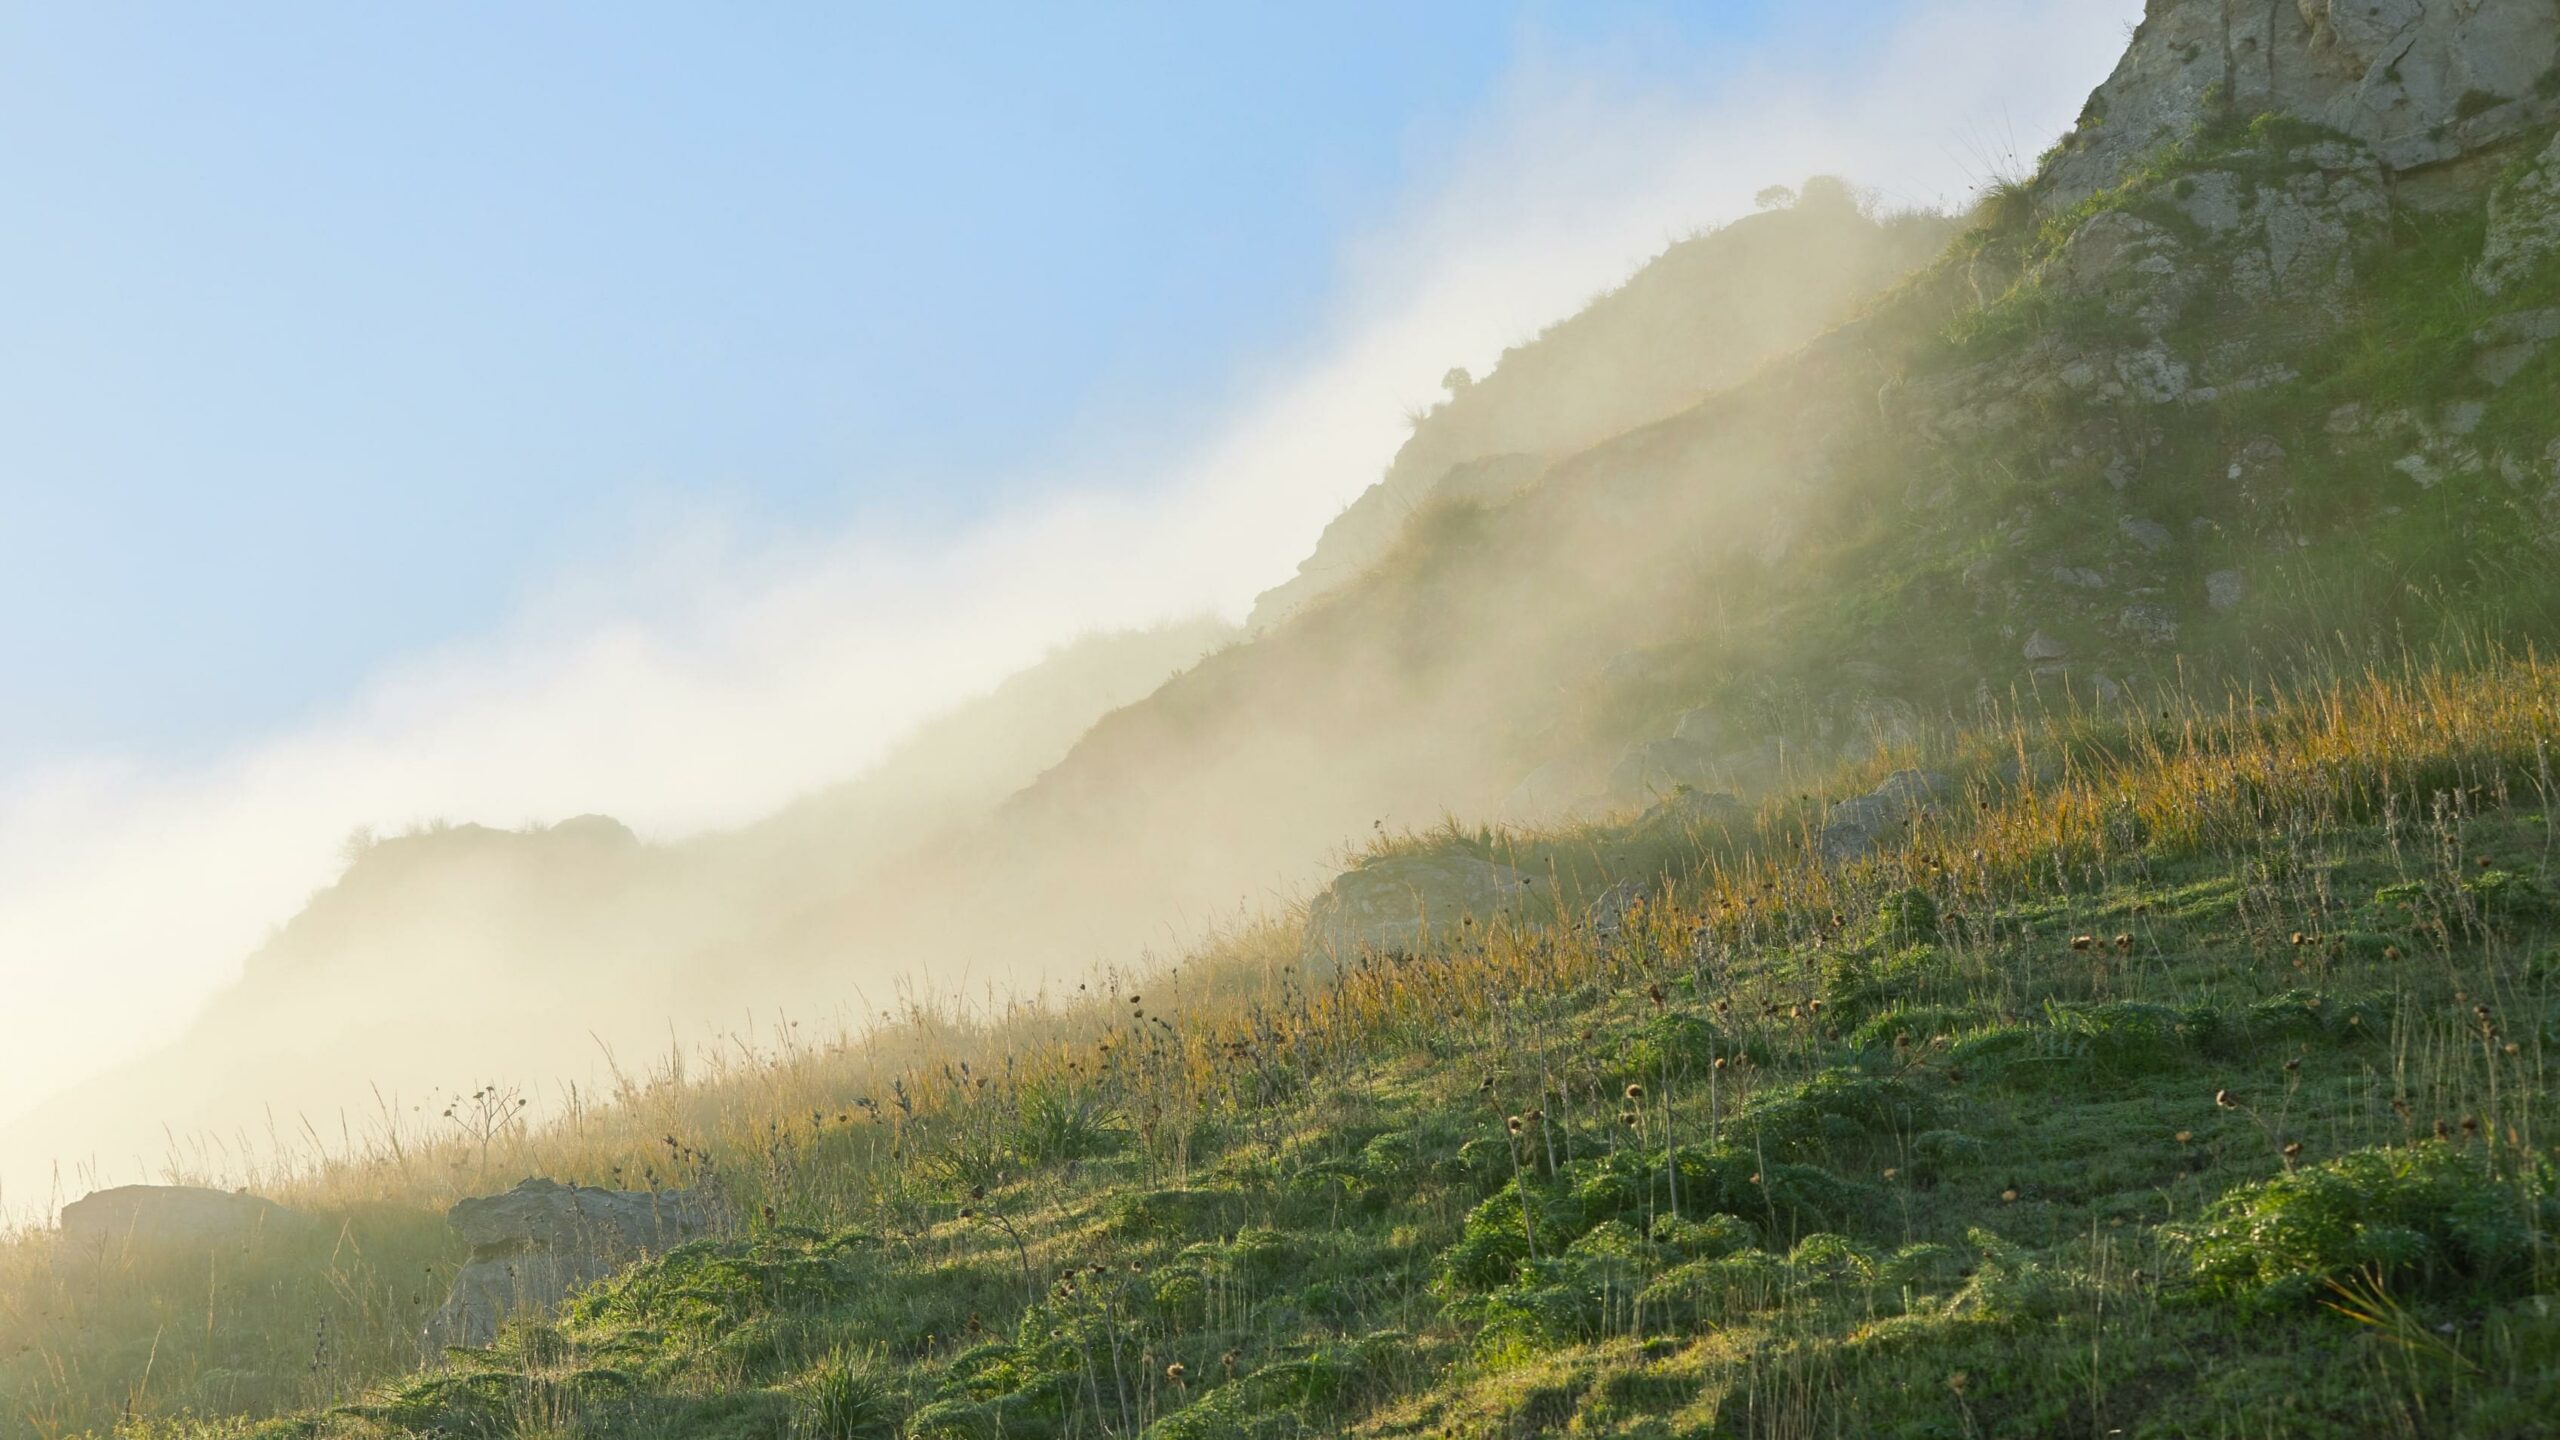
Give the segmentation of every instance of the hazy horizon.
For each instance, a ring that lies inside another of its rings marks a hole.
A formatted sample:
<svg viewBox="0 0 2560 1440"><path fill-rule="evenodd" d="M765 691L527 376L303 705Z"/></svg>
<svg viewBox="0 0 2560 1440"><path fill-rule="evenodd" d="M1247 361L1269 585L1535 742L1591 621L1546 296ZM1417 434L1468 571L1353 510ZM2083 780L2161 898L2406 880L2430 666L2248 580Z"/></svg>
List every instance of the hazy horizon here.
<svg viewBox="0 0 2560 1440"><path fill-rule="evenodd" d="M1629 6L1563 33L1541 6L1515 13L1467 82L1443 77L1379 115L1358 193L1309 248L1263 255L1275 313L1219 297L1253 290L1253 273L1204 277L1167 312L1212 314L1226 350L1205 357L1159 338L1154 360L1187 380L1161 405L1124 392L1146 366L946 367L935 385L969 373L970 398L879 453L930 453L934 425L981 455L972 477L941 494L912 457L872 471L814 444L774 463L770 490L720 455L722 436L753 433L761 404L710 406L703 424L610 449L623 477L527 508L555 532L502 565L453 564L453 587L420 589L370 638L363 591L341 594L291 684L259 678L294 656L289 641L242 663L241 683L306 697L191 729L181 715L45 738L25 723L0 755L0 979L40 1002L0 1021L0 1121L169 1037L335 869L342 836L442 817L505 826L605 812L662 841L740 825L863 769L916 727L1078 636L1208 612L1233 621L1304 558L1326 521L1373 482L1450 366L1475 369L1621 280L1674 237L1748 214L1761 188L1831 172L1873 189L1885 206L1958 205L1983 180L2024 168L2113 61L2134 3L2073 13L2001 3L1847 5L1772 19L1775 7L1737 7L1721 25L1677 26L1668 7ZM504 485L428 525L400 497L428 476L407 456L375 498L355 479L340 522L430 574L476 526L509 521ZM132 640L221 570L176 568L167 586L120 589L127 617L46 645L92 658L134 705L156 666L221 668L221 643L187 645L183 663ZM92 526L107 536L81 563L115 563L115 529L167 525L153 498L245 479L170 470L71 516L43 468L80 452L49 431L53 451L0 457L34 515ZM348 548L315 522L314 531L206 535L234 567L283 567ZM1020 418L1022 395L1055 390L1007 454L962 417ZM738 350L739 371L786 368L791 326ZM311 604L289 591L226 622L256 628ZM445 474L506 434L454 435ZM706 250L705 269L759 257L744 244ZM428 410L489 400L452 390L417 402ZM521 464L563 440L526 432ZM294 395L255 396L282 424ZM838 257L812 252L794 262L822 274ZM1320 190L1328 151L1302 160Z"/></svg>

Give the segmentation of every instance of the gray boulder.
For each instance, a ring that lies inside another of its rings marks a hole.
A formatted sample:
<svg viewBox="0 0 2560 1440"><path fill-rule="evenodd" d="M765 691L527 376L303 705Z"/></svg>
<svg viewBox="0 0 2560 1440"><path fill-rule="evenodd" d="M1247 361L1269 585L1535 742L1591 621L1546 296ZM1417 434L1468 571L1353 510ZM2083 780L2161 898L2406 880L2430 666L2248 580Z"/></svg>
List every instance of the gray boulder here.
<svg viewBox="0 0 2560 1440"><path fill-rule="evenodd" d="M2069 654L2067 645L2040 628L2032 633L2022 648L2022 656L2031 663L2046 664L2062 660Z"/></svg>
<svg viewBox="0 0 2560 1440"><path fill-rule="evenodd" d="M1430 852L1377 857L1337 877L1310 905L1301 947L1310 960L1350 960L1366 953L1415 954L1447 942L1471 927L1495 924L1518 914L1533 897L1533 879L1515 870L1465 853Z"/></svg>
<svg viewBox="0 0 2560 1440"><path fill-rule="evenodd" d="M1826 816L1820 838L1821 852L1827 863L1841 864L1866 856L1901 831L1949 787L1945 777L1932 772L1907 770L1894 773L1868 794L1834 804Z"/></svg>
<svg viewBox="0 0 2560 1440"><path fill-rule="evenodd" d="M456 1276L450 1296L429 1322L424 1337L430 1351L452 1345L479 1346L491 1342L510 1315L547 1312L571 1292L643 1258L715 1231L722 1212L712 1197L698 1190L650 1192L617 1191L529 1178L503 1194L465 1199L450 1209L447 1221L469 1248L469 1257Z"/></svg>
<svg viewBox="0 0 2560 1440"><path fill-rule="evenodd" d="M2205 580L2208 605L2217 612L2226 612L2234 609L2244 602L2248 592L2245 573L2235 569L2213 571Z"/></svg>
<svg viewBox="0 0 2560 1440"><path fill-rule="evenodd" d="M92 1193L64 1206L60 1215L58 1260L68 1263L88 1263L129 1255L207 1250L217 1246L245 1242L264 1234L309 1223L306 1218L260 1196L199 1187L166 1185L129 1185Z"/></svg>

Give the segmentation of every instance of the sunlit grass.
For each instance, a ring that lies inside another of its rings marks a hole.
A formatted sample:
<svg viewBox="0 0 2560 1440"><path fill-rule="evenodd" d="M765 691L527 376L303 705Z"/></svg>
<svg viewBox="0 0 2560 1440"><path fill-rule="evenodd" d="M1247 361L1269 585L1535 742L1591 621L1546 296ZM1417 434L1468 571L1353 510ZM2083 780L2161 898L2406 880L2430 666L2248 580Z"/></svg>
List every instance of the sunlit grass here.
<svg viewBox="0 0 2560 1440"><path fill-rule="evenodd" d="M1644 881L1650 899L1615 937L1568 924L1474 929L1439 951L1310 973L1286 916L1242 931L1176 966L1097 980L1070 1000L973 1015L919 1007L861 1038L770 1037L713 1061L671 1058L540 1128L381 1130L339 1153L272 1156L259 1188L322 1223L239 1251L58 1270L42 1235L0 1252L0 1370L17 1434L109 1429L120 1414L283 1412L351 1397L416 1365L415 1333L456 1262L441 1208L531 1173L624 1187L713 1185L728 1197L743 1239L705 1251L698 1280L614 1282L562 1317L559 1343L517 1341L452 1373L517 1375L495 1390L411 1387L334 1424L350 1433L448 1433L464 1411L507 1433L751 1433L824 1412L847 1345L888 1347L858 1368L961 1435L1018 1391L1015 1433L1191 1433L1243 1401L1387 1434L1415 1408L1492 1424L1567 1401L1606 1413L1865 1415L1925 1356L1947 1355L1927 1406L1961 1416L2071 1413L2055 1378L1987 1373L1980 1339L2024 1322L2087 1336L2089 1406L2140 1408L2166 1348L2225 1345L2215 1310L2171 1305L2186 1262L2177 1229L2234 1186L2409 1143L2472 1145L2496 1173L2543 1149L2550 870L2560 669L2532 655L2309 684L2269 701L2150 696L2131 714L2065 713L1985 727L1949 749L1954 796L1874 858L1831 869L1806 860L1820 805L1772 800L1743 834L1701 833L1673 846L1619 824L1399 839L1488 850L1534 872ZM2455 1343L2464 1363L2368 1357L2412 1407L2496 1395L2549 1337L2504 1319ZM2309 1305L2278 1317L2287 1346L2360 1356L2358 1326ZM708 1329L670 1329L656 1294L730 1295ZM1700 1324L1760 1337L1711 1361L1661 1343ZM2533 1242L2500 1281L2547 1296L2549 1249ZM1692 1398L1654 1405L1643 1376L1672 1373ZM759 1300L787 1273L814 1287L803 1301ZM1004 1382L963 1358L1001 1343ZM1111 1382L1095 1370L1115 1333L1128 1339ZM2247 1404L2278 1405L2275 1387L2237 1378ZM1853 792L1908 754L1838 782ZM1710 1244L1699 1220L1744 1228Z"/></svg>

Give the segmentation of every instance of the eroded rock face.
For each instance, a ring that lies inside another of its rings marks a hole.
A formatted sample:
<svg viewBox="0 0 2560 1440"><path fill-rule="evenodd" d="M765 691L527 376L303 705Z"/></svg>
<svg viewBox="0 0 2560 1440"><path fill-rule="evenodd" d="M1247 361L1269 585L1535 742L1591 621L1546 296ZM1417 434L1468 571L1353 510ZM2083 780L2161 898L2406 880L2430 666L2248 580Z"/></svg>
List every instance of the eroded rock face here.
<svg viewBox="0 0 2560 1440"><path fill-rule="evenodd" d="M1453 940L1472 927L1496 923L1520 913L1535 892L1532 878L1510 868L1467 854L1423 853L1376 858L1338 877L1310 906L1302 946L1309 958L1348 961L1366 953L1414 954Z"/></svg>
<svg viewBox="0 0 2560 1440"><path fill-rule="evenodd" d="M2277 113L2334 129L2368 147L2388 171L2408 170L2450 161L2517 138L2560 117L2560 98L2543 81L2560 57L2560 8L2538 0L2151 0L2145 19L2112 77L2097 91L2049 173L2049 203L2061 209L2119 181L2150 151L2207 120ZM2202 200L2205 224L2217 212L2209 195Z"/></svg>
<svg viewBox="0 0 2560 1440"><path fill-rule="evenodd" d="M2474 283L2487 294L2497 296L2525 278L2560 249L2560 136L2556 136L2528 171L2492 194L2489 210L2489 227L2482 259L2473 272Z"/></svg>
<svg viewBox="0 0 2560 1440"><path fill-rule="evenodd" d="M131 1185L92 1193L63 1207L60 1217L60 1259L72 1263L90 1263L124 1255L204 1249L250 1239L283 1227L305 1223L301 1216L259 1196L191 1186Z"/></svg>
<svg viewBox="0 0 2560 1440"><path fill-rule="evenodd" d="M714 1231L721 1212L716 1202L700 1191L629 1192L571 1185L529 1178L503 1194L461 1200L449 1211L448 1222L470 1248L470 1257L456 1276L451 1294L429 1323L423 1338L431 1351L452 1345L486 1345L511 1315L549 1311L571 1292L639 1259Z"/></svg>

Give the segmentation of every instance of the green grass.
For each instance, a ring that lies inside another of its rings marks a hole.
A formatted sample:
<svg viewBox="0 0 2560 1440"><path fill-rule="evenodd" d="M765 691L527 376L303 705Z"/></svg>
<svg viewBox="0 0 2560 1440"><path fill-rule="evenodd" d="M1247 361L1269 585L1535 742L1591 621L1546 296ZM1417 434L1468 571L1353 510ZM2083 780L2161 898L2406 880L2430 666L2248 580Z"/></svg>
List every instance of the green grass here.
<svg viewBox="0 0 2560 1440"><path fill-rule="evenodd" d="M2066 755L2059 780L2023 794L1990 777L1905 849L1835 872L1794 861L1774 809L1746 845L1700 850L1615 939L1564 929L1498 933L1439 956L1301 976L1249 938L1068 1015L931 1027L631 1102L641 1113L526 1139L507 1163L577 1174L666 1124L689 1177L730 1187L746 1223L612 1278L491 1346L412 1371L397 1352L411 1314L386 1304L337 1322L327 1367L224 1396L223 1342L249 1363L360 1272L348 1253L430 1233L383 1172L332 1180L412 1224L245 1258L210 1312L193 1273L129 1271L98 1294L67 1278L11 1321L8 1434L122 1434L239 1434L219 1413L284 1413L257 1434L329 1436L1515 1435L1572 1423L1585 1435L2512 1434L2551 1404L2560 1337L2548 1050L2560 1042L2560 930L2548 748L2560 738L2560 671L2524 660L2320 691L2265 714L2184 712L2134 728L2065 720L2002 742ZM29 1303L43 1247L22 1240L12 1302ZM1533 842L1610 855L1607 828Z"/></svg>

